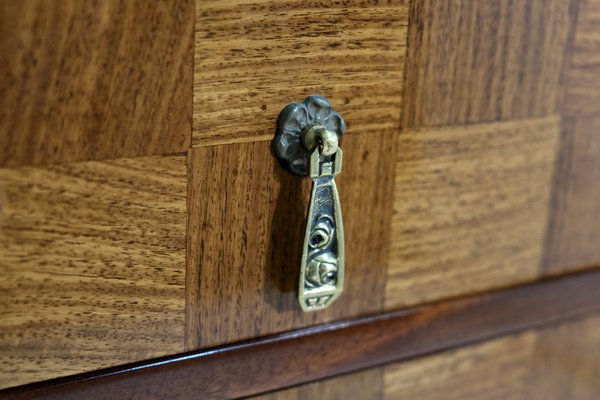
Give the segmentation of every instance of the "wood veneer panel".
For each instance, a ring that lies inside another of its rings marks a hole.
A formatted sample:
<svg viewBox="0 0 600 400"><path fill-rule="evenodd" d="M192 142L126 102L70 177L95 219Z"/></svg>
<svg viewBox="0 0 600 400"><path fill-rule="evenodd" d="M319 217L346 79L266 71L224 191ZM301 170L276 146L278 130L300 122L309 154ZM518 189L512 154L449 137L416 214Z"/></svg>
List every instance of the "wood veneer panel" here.
<svg viewBox="0 0 600 400"><path fill-rule="evenodd" d="M570 116L600 113L600 75L600 32L598 28L600 21L600 0L580 0L579 10L572 53L569 67L567 71L567 83L563 114Z"/></svg>
<svg viewBox="0 0 600 400"><path fill-rule="evenodd" d="M186 157L153 157L49 166L45 168L27 167L0 170L0 341L0 386L5 387L72 374L183 351L184 331L186 205Z"/></svg>
<svg viewBox="0 0 600 400"><path fill-rule="evenodd" d="M484 294L358 320L335 323L227 346L133 364L3 391L0 395L14 399L59 399L63 400L87 398L120 399L215 399L244 397L381 365L395 361L405 360L536 327L552 324L566 319L600 312L600 269L577 275L493 293Z"/></svg>
<svg viewBox="0 0 600 400"><path fill-rule="evenodd" d="M536 335L535 331L529 331L517 335L430 356L400 364L395 364L385 368L385 400L418 398L424 400L443 399L453 400L464 399L482 400L497 399L525 399L525 382L528 375L535 345Z"/></svg>
<svg viewBox="0 0 600 400"><path fill-rule="evenodd" d="M345 292L329 309L316 313L303 313L297 303L297 283L310 185L310 179L296 177L285 171L270 152L270 143L262 142L193 148L190 153L187 310L187 346L189 350L275 333L314 324L381 311L385 284L393 182L394 135L388 132L352 135L343 139L344 163L342 174L336 178L340 194L346 239L346 278Z"/></svg>
<svg viewBox="0 0 600 400"><path fill-rule="evenodd" d="M325 380L264 395L253 397L250 399L257 400L299 400L312 399L345 400L349 399L356 400L372 400L383 399L383 377L381 368L375 368L369 370Z"/></svg>
<svg viewBox="0 0 600 400"><path fill-rule="evenodd" d="M521 400L576 399L597 399L600 394L600 382L597 378L600 371L600 315L538 330L529 331L515 335L390 366L385 368L385 399L410 399L417 398L425 400L472 399L482 400L493 399Z"/></svg>
<svg viewBox="0 0 600 400"><path fill-rule="evenodd" d="M530 371L528 379L525 383L527 387L526 396L522 396L524 400L570 399L585 400L594 400L600 396L600 351L600 317L597 313L595 316L571 323L539 331L536 336L536 341L532 359L529 361Z"/></svg>
<svg viewBox="0 0 600 400"><path fill-rule="evenodd" d="M262 0L256 1L238 0L225 2L212 0L196 0L196 13L194 88L193 145L199 145L272 139L276 119L282 108L290 102L301 101L308 95L319 94L328 97L348 122L350 132L377 132L397 128L399 119L408 15L408 0L401 0L364 2L355 0L341 2L288 0L282 1Z"/></svg>
<svg viewBox="0 0 600 400"><path fill-rule="evenodd" d="M562 121L562 131L559 161L556 168L553 192L551 221L546 242L544 268L548 272L564 272L583 267L600 261L600 115L583 117L567 118Z"/></svg>
<svg viewBox="0 0 600 400"><path fill-rule="evenodd" d="M438 126L546 116L556 114L562 93L562 84L569 37L574 25L576 9L574 0L526 0L504 1L489 0L471 1L420 0L411 2L408 39L406 81L403 121L403 127Z"/></svg>
<svg viewBox="0 0 600 400"><path fill-rule="evenodd" d="M386 307L390 309L510 285L535 279L539 275L557 141L560 133L558 117L518 121L445 128L434 128L405 131L398 136L393 218L390 245L390 257L386 287Z"/></svg>
<svg viewBox="0 0 600 400"><path fill-rule="evenodd" d="M172 153L186 151L191 141L192 53L194 11L193 0L149 2L141 0L111 0L96 2L72 0L22 0L3 2L0 12L0 144L0 167Z"/></svg>
<svg viewBox="0 0 600 400"><path fill-rule="evenodd" d="M552 203L552 213L546 239L544 269L550 273L557 273L574 270L600 261L600 213L597 206L600 193L600 135L600 85L597 78L600 71L600 36L597 29L600 18L600 0L580 0L577 22L567 74L567 83L563 110L562 132L559 159L556 167Z"/></svg>

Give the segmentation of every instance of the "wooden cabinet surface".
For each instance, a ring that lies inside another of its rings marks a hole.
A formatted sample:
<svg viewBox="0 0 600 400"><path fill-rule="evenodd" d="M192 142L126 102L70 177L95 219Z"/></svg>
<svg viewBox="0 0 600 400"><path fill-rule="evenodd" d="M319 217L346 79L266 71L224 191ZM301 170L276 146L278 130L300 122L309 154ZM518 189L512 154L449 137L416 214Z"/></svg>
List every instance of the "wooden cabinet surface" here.
<svg viewBox="0 0 600 400"><path fill-rule="evenodd" d="M377 399L396 400L420 398L430 400L489 399L526 400L567 399L590 400L596 398L600 387L597 377L600 369L600 357L598 343L600 339L600 318L596 316L566 321L558 325L507 336L461 348L434 354L405 362L372 369L255 397L256 400L345 399L350 398L360 400Z"/></svg>
<svg viewBox="0 0 600 400"><path fill-rule="evenodd" d="M522 321L504 330L493 318L505 320L490 307L491 317L455 323L486 334L476 343L454 341L450 334L441 334L433 356L425 349L408 362L398 355L389 364L305 374L313 379L330 378L263 398L344 398L350 392L361 398L442 398L451 389L457 398L592 398L600 393L590 377L599 369L596 306L600 305L581 277L589 276L591 280L600 264L600 0L134 1L27 0L0 3L0 389L32 384L21 391L3 392L28 399L43 396L35 382L116 367L123 373L131 363L190 353L207 358L216 348L234 352L265 339L292 340L295 333L317 338L344 325L414 314L415 320L398 323L408 332L412 323L443 329L454 310L498 300L494 308L508 301L502 294L527 292ZM348 124L340 146L345 150L343 172L337 178L346 237L345 292L327 310L304 314L297 302L299 263L311 180L289 174L275 157L271 146L279 113L288 104L312 95L326 96ZM578 282L582 300L547 297L550 305L535 318L546 282ZM566 353L564 369L543 364L561 363L562 352L573 352L590 361L580 368ZM281 387L306 382L298 376ZM230 392L214 390L216 399Z"/></svg>

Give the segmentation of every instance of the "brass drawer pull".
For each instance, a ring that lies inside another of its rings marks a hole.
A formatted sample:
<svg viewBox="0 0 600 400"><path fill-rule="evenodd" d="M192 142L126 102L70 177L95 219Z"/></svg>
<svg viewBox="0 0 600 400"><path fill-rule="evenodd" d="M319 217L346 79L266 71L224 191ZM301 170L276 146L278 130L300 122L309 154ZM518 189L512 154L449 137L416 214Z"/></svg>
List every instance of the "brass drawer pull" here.
<svg viewBox="0 0 600 400"><path fill-rule="evenodd" d="M344 239L343 224L339 197L334 178L341 172L343 154L339 144L339 139L346 129L344 119L333 110L328 100L320 96L310 96L302 103L293 103L285 107L279 116L276 136L272 142L274 151L292 173L311 177L313 184L307 217L300 269L298 299L303 311L317 311L327 307L342 293L344 281Z"/></svg>

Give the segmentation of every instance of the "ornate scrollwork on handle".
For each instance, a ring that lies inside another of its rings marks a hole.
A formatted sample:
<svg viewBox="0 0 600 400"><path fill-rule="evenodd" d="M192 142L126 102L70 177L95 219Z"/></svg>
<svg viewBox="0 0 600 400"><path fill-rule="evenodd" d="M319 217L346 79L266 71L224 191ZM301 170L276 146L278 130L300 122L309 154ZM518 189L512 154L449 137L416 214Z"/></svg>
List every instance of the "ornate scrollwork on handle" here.
<svg viewBox="0 0 600 400"><path fill-rule="evenodd" d="M307 218L307 222L302 256L299 292L299 300L302 307L305 311L315 311L326 307L340 295L343 289L344 269L344 242L343 225L338 193L334 177L341 172L342 162L342 151L338 147L334 154L328 157L323 157L318 147L313 150L310 159L310 176L313 181L313 185Z"/></svg>

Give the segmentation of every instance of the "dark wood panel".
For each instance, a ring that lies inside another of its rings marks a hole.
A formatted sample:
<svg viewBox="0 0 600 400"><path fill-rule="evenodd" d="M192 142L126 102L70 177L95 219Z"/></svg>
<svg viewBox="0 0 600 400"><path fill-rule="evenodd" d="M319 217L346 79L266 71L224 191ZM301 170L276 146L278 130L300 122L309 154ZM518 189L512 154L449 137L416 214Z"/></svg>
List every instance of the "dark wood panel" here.
<svg viewBox="0 0 600 400"><path fill-rule="evenodd" d="M291 175L282 168L270 151L269 142L263 142L194 148L190 154L187 299L187 345L189 350L251 338L324 322L382 311L387 262L390 219L392 207L394 140L393 132L349 135L343 141L344 163L341 175L336 178L340 194L346 239L346 292L326 310L316 313L303 313L296 301L299 264L311 180Z"/></svg>
<svg viewBox="0 0 600 400"><path fill-rule="evenodd" d="M600 313L595 315L537 330L532 330L482 343L391 365L385 368L385 399L458 400L532 400L567 399L588 400L597 399L600 394L600 323Z"/></svg>
<svg viewBox="0 0 600 400"><path fill-rule="evenodd" d="M545 118L451 127L423 128L403 131L398 137L396 169L388 277L386 283L386 308L391 309L528 282L539 277L547 222L557 144L560 136L560 124L557 116Z"/></svg>
<svg viewBox="0 0 600 400"><path fill-rule="evenodd" d="M600 113L600 67L600 29L600 0L580 0L575 36L570 62L567 72L567 85L563 113L569 116L595 114Z"/></svg>
<svg viewBox="0 0 600 400"><path fill-rule="evenodd" d="M272 138L276 119L281 109L289 103L303 100L306 96L317 94L326 96L347 121L350 133L380 132L398 128L408 17L408 0L370 1L353 0L338 2L323 0L304 1L292 0L236 0L224 2L217 0L196 0L193 145L199 145L268 140Z"/></svg>
<svg viewBox="0 0 600 400"><path fill-rule="evenodd" d="M0 387L12 386L180 352L184 349L186 230L186 156L170 157L149 157L37 167L22 167L0 171Z"/></svg>
<svg viewBox="0 0 600 400"><path fill-rule="evenodd" d="M381 368L374 368L369 370L304 385L251 398L254 400L306 400L311 399L334 400L376 400L383 399L383 372Z"/></svg>
<svg viewBox="0 0 600 400"><path fill-rule="evenodd" d="M247 396L406 359L548 324L567 318L600 312L600 270L596 269L586 273L498 292L469 297L364 319L337 323L228 346L101 371L94 373L2 391L0 395L10 399L59 399L63 400L87 398L110 399L218 399Z"/></svg>
<svg viewBox="0 0 600 400"><path fill-rule="evenodd" d="M559 159L556 169L553 192L551 217L546 240L544 268L549 272L562 272L583 267L600 262L600 115L587 117L567 118L563 120Z"/></svg>
<svg viewBox="0 0 600 400"><path fill-rule="evenodd" d="M526 0L504 1L489 0L471 1L420 0L411 2L408 39L406 81L403 120L403 127L437 126L545 116L556 114L561 96L564 68L570 35L574 25L576 9L574 0Z"/></svg>
<svg viewBox="0 0 600 400"><path fill-rule="evenodd" d="M13 166L172 153L186 151L191 141L192 54L194 10L192 0L150 2L139 0L111 0L96 2L72 0L22 0L3 2L0 11L0 144L0 166Z"/></svg>

